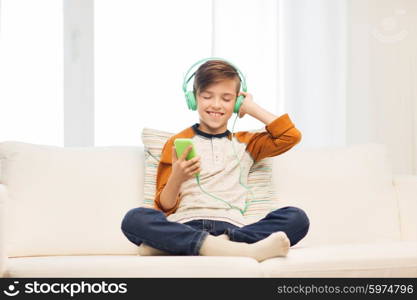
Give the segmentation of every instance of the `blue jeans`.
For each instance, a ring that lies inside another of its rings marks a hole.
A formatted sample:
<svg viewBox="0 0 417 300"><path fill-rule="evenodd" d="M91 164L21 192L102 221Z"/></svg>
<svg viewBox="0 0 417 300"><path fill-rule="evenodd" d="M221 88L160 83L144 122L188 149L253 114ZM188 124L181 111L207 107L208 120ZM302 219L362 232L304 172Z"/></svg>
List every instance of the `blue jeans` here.
<svg viewBox="0 0 417 300"><path fill-rule="evenodd" d="M168 221L164 213L159 210L148 208L140 207L129 210L124 217L121 225L121 229L129 241L139 246L143 242L152 247L169 253L175 255L199 255L200 248L204 240L208 234L216 236L226 233L231 241L251 243L257 242L267 237L274 232L281 231L285 232L289 239L292 246L299 242L307 233L309 228L309 220L304 211L298 208L288 206L273 211L268 214L262 219L254 223L241 227L239 227L227 222L202 219L181 223Z"/></svg>

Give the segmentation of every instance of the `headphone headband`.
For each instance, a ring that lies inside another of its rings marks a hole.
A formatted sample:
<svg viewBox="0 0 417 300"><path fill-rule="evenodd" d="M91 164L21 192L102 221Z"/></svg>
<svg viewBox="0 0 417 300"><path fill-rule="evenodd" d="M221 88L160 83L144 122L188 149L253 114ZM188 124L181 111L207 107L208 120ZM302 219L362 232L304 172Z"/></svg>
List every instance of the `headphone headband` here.
<svg viewBox="0 0 417 300"><path fill-rule="evenodd" d="M191 66L186 73L184 77L183 84L183 92L186 93L187 91L187 86L189 82L192 78L195 75L196 71L188 78L187 78L190 72L195 66L210 60L220 60L225 62L229 64L236 69L237 72L240 78L242 90L245 92L247 91L246 81L245 77L241 71L233 64L227 60L217 57L208 57L210 58L205 58L198 61Z"/></svg>

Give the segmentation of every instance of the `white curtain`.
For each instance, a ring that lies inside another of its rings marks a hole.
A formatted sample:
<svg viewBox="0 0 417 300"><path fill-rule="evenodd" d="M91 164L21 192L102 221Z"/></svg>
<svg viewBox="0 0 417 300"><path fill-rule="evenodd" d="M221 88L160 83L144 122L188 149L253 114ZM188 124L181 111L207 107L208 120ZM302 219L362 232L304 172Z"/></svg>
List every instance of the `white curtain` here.
<svg viewBox="0 0 417 300"><path fill-rule="evenodd" d="M281 18L279 34L281 35L280 52L282 71L283 88L282 95L286 104L286 110L294 120L297 126L303 134L303 141L298 145L302 148L330 146L344 146L346 142L345 130L346 122L346 5L344 0L281 0Z"/></svg>
<svg viewBox="0 0 417 300"><path fill-rule="evenodd" d="M393 166L393 172L397 174L417 174L417 26L417 0L350 0L349 5L349 60L347 99L347 142L351 144L369 142L377 142L387 145Z"/></svg>
<svg viewBox="0 0 417 300"><path fill-rule="evenodd" d="M297 125L303 133L303 140L299 147L306 148L329 146L340 146L372 142L385 144L388 150L394 174L417 174L417 1L411 0L281 0L281 24L279 32L283 41L280 48L280 63L283 67L283 94L287 110L295 119Z"/></svg>

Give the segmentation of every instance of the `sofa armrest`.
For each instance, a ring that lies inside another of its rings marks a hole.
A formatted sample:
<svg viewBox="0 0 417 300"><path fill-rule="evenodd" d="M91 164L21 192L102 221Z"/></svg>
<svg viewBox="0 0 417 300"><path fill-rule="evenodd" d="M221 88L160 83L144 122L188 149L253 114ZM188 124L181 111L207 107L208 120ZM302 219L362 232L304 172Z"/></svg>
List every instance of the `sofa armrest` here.
<svg viewBox="0 0 417 300"><path fill-rule="evenodd" d="M397 193L398 200L399 212L401 231L401 239L406 240L417 241L417 175L395 175L393 178L393 183Z"/></svg>
<svg viewBox="0 0 417 300"><path fill-rule="evenodd" d="M6 270L7 257L6 252L6 236L7 232L6 231L6 206L8 201L6 185L0 184L0 278L3 277Z"/></svg>

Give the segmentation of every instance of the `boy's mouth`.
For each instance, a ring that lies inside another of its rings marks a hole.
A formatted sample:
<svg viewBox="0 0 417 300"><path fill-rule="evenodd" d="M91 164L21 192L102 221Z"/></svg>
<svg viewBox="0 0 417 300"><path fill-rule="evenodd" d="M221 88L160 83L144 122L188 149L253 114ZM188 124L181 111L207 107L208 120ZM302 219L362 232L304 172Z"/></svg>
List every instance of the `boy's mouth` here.
<svg viewBox="0 0 417 300"><path fill-rule="evenodd" d="M215 118L219 118L224 115L224 113L216 112L206 111L209 115Z"/></svg>

